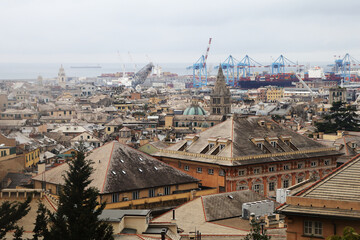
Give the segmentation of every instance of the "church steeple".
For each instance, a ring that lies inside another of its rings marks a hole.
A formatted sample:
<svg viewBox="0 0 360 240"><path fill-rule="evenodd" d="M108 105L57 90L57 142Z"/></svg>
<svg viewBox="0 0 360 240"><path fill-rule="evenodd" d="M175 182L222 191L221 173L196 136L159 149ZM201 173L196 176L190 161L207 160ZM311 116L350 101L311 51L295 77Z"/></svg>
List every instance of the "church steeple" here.
<svg viewBox="0 0 360 240"><path fill-rule="evenodd" d="M224 75L222 69L221 64L220 64L217 77L214 88L210 96L210 100L211 114L214 115L226 115L231 113L231 103L230 99L231 95L229 90L226 86L225 76Z"/></svg>
<svg viewBox="0 0 360 240"><path fill-rule="evenodd" d="M62 65L61 66L59 70L58 77L58 84L63 87L67 86L66 85L66 77L64 69Z"/></svg>
<svg viewBox="0 0 360 240"><path fill-rule="evenodd" d="M225 76L224 76L221 64L220 64L217 77L215 84L213 93L215 93L219 95L223 95L229 93L229 89L226 86Z"/></svg>

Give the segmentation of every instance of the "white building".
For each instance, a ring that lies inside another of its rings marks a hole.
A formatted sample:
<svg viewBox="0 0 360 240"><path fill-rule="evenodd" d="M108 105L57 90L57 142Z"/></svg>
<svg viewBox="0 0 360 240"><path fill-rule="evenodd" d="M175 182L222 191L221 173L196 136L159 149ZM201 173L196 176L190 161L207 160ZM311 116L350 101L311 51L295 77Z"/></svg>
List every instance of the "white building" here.
<svg viewBox="0 0 360 240"><path fill-rule="evenodd" d="M84 84L86 85L81 85L80 88L81 92L81 96L92 96L94 95L96 91L96 87L92 85L88 84Z"/></svg>

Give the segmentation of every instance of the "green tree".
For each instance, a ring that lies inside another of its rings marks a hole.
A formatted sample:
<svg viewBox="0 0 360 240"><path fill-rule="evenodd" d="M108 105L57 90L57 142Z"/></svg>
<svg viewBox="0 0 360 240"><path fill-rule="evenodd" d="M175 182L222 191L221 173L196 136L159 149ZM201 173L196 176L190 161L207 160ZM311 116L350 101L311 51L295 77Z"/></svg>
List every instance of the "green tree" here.
<svg viewBox="0 0 360 240"><path fill-rule="evenodd" d="M360 124L359 117L356 113L356 108L350 105L346 106L346 103L342 102L334 102L330 109L330 113L324 117L324 121L315 123L315 125L317 128L318 132L330 133L334 133L339 130L354 131L360 131Z"/></svg>
<svg viewBox="0 0 360 240"><path fill-rule="evenodd" d="M34 234L33 236L33 240L37 240L40 238L48 239L49 235L48 227L48 223L49 219L45 205L40 202L38 206L37 215L34 229L33 230Z"/></svg>
<svg viewBox="0 0 360 240"><path fill-rule="evenodd" d="M7 232L16 230L14 235L15 239L20 239L22 235L23 231L23 229L17 226L17 222L22 218L27 215L27 214L30 210L30 206L29 205L31 201L31 197L28 197L26 201L22 202L11 202L7 201L3 202L0 206L0 239L4 238Z"/></svg>
<svg viewBox="0 0 360 240"><path fill-rule="evenodd" d="M23 227L16 227L16 229L13 235L14 236L13 240L23 240L22 237L24 231Z"/></svg>
<svg viewBox="0 0 360 240"><path fill-rule="evenodd" d="M343 236L334 235L327 238L327 240L360 240L360 236L359 233L355 232L354 228L347 226L349 227L345 227L343 231Z"/></svg>
<svg viewBox="0 0 360 240"><path fill-rule="evenodd" d="M65 181L65 184L59 194L59 206L57 212L50 214L50 226L49 239L56 240L61 240L65 239L70 240L93 240L97 239L104 240L113 239L113 230L112 226L104 222L100 222L98 218L105 207L105 203L100 204L97 200L100 192L95 188L89 186L92 180L90 178L93 171L90 161L86 160L85 159L84 151L80 149L75 160L69 162L69 169L64 177Z"/></svg>
<svg viewBox="0 0 360 240"><path fill-rule="evenodd" d="M260 223L252 219L250 225L251 223L251 227L252 227L249 233L244 239L245 240L270 240L271 238L271 236L268 236L267 233L266 229L262 229Z"/></svg>

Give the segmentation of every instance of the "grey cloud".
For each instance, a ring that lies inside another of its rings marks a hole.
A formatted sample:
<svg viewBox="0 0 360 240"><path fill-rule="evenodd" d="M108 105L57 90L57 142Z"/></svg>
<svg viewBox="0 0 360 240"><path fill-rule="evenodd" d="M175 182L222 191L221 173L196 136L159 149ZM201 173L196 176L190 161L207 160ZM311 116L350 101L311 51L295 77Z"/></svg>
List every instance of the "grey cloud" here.
<svg viewBox="0 0 360 240"><path fill-rule="evenodd" d="M267 61L273 56L283 54L298 55L306 60L305 53L309 53L307 58L317 60L338 53L348 51L356 57L360 56L358 24L360 16L357 12L360 6L360 2L356 0L337 1L311 0L295 1L288 0L226 1L159 1L140 0L130 1L104 0L81 0L75 1L65 0L45 1L47 0L19 1L4 0L0 4L0 19L2 23L2 36L0 40L0 62L7 62L12 55L15 62L19 56L36 61L52 61L57 58L61 61L95 61L99 58L114 61L117 51L124 53L130 51L141 61L145 60L144 54L149 54L159 61L180 62L193 62L205 52L209 36L214 38L209 59L216 62L230 54L240 58L246 54L258 56Z"/></svg>

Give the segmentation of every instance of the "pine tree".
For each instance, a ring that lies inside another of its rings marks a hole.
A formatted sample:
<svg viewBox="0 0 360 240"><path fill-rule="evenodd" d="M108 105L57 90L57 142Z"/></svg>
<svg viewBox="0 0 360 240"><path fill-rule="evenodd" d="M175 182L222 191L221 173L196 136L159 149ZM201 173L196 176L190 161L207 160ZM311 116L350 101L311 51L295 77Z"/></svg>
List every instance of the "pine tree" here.
<svg viewBox="0 0 360 240"><path fill-rule="evenodd" d="M70 240L90 240L101 239L105 240L112 239L113 230L112 226L99 221L98 217L102 212L105 207L105 203L99 203L98 201L99 191L95 188L89 186L92 180L90 178L93 171L90 161L85 160L84 152L80 149L75 160L69 162L69 169L66 174L65 179L65 184L59 194L59 206L57 212L50 215L50 220L51 226L49 239L57 240L57 239L61 240L65 239Z"/></svg>
<svg viewBox="0 0 360 240"><path fill-rule="evenodd" d="M34 230L33 229L34 234L33 236L33 240L38 240L40 236L40 238L48 239L49 235L48 226L48 222L49 220L46 207L45 206L45 205L40 202L38 206L37 215Z"/></svg>
<svg viewBox="0 0 360 240"><path fill-rule="evenodd" d="M13 235L14 236L13 240L23 240L22 237L24 231L23 227L16 227L16 229Z"/></svg>
<svg viewBox="0 0 360 240"><path fill-rule="evenodd" d="M356 108L350 105L346 106L346 103L342 102L334 102L330 110L330 114L326 115L323 122L318 122L315 124L317 128L318 132L330 133L334 133L339 130L354 131L359 131L360 129L359 117L356 113Z"/></svg>
<svg viewBox="0 0 360 240"><path fill-rule="evenodd" d="M271 237L267 235L267 233L266 229L262 231L260 224L253 219L252 219L250 224L251 224L252 229L251 229L249 234L243 239L246 240L270 240L271 238Z"/></svg>
<svg viewBox="0 0 360 240"><path fill-rule="evenodd" d="M0 239L4 238L7 232L15 230L16 232L15 238L20 238L22 235L23 230L22 229L18 227L16 223L22 218L30 211L30 207L29 205L31 201L32 200L29 196L25 202L11 202L7 201L3 202L0 206Z"/></svg>

